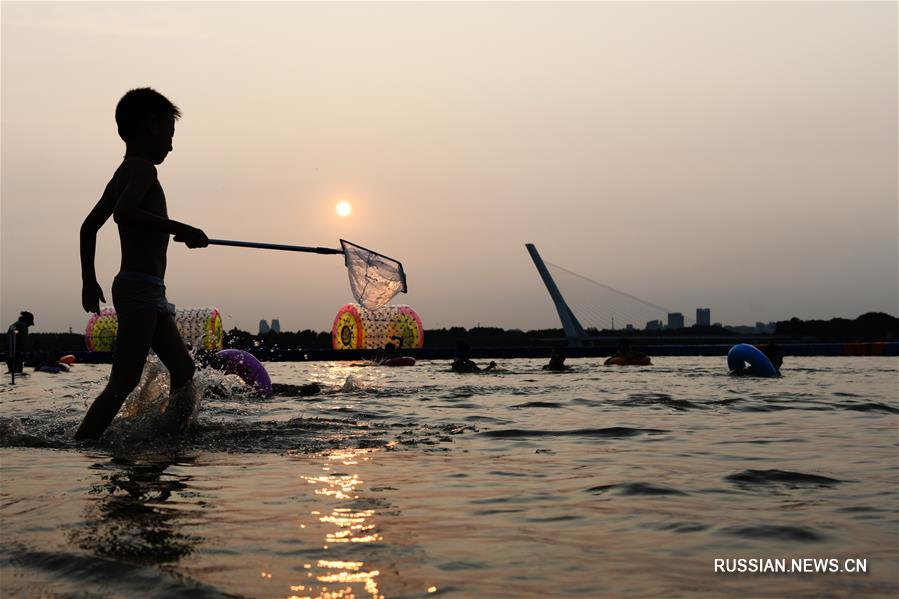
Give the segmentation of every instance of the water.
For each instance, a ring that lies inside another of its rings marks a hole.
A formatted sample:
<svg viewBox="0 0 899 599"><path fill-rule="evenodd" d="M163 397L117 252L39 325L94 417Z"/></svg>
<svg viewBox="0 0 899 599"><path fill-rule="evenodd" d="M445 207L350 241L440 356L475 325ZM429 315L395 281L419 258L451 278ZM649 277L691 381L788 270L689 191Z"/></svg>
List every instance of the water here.
<svg viewBox="0 0 899 599"><path fill-rule="evenodd" d="M276 383L323 383L321 396L248 399L240 383L204 371L201 381L225 386L223 397L203 399L196 423L187 432L157 416L167 393L164 377L152 371L104 443L86 448L69 440L88 404L104 384L109 366L78 365L67 375L35 374L14 386L1 385L0 581L3 597L547 597L895 596L899 590L899 457L899 362L894 358L788 358L781 380L726 377L722 358L659 358L651 368L600 367L595 359L571 360L574 372L546 373L535 360L507 360L498 374L454 375L446 362L423 362L411 368L360 367L343 363L268 363ZM867 573L714 573L715 558L809 558L866 559Z"/></svg>

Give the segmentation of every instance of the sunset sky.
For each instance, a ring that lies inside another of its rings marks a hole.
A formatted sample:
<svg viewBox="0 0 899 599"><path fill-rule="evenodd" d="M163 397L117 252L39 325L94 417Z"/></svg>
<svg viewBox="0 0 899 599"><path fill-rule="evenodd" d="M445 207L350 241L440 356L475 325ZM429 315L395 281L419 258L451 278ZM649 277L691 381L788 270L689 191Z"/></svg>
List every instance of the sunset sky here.
<svg viewBox="0 0 899 599"><path fill-rule="evenodd" d="M2 3L2 149L2 322L8 326L23 308L36 313L37 331L83 330L88 315L81 310L78 229L125 152L113 121L115 103L127 89L152 85L182 109L171 156L158 168L171 216L219 238L336 247L341 237L404 261L410 294L396 298L420 312L426 328L477 324L524 328L559 326L551 303L523 245L533 241L546 260L689 315L699 306L710 306L714 320L735 324L790 318L854 317L866 311L899 311L899 252L897 212L897 3L670 2L658 3ZM180 307L218 306L227 326L255 330L260 318L279 318L283 329L329 329L339 307L352 299L341 257L218 247L195 250L171 244L167 280L169 299ZM108 299L121 254L112 221L99 234L97 272ZM334 210L341 199L353 206L345 219Z"/></svg>

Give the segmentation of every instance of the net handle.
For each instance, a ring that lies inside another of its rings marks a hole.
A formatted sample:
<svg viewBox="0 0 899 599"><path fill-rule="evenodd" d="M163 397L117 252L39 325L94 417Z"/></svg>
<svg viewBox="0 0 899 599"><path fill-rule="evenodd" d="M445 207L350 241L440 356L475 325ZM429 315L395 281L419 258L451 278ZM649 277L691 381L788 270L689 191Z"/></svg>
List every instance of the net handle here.
<svg viewBox="0 0 899 599"><path fill-rule="evenodd" d="M343 249L337 249L321 247L313 247L251 242L215 239L209 239L208 244L213 245L254 248L312 253L323 254L344 254Z"/></svg>

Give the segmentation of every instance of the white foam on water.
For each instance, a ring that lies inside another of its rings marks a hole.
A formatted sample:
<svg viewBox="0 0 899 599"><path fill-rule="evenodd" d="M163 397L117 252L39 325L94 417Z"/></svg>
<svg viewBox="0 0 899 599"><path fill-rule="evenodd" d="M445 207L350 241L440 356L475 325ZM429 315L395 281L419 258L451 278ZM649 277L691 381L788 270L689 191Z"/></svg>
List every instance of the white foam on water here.
<svg viewBox="0 0 899 599"><path fill-rule="evenodd" d="M367 386L359 375L351 374L347 376L343 385L340 389L340 392L350 392L365 389Z"/></svg>

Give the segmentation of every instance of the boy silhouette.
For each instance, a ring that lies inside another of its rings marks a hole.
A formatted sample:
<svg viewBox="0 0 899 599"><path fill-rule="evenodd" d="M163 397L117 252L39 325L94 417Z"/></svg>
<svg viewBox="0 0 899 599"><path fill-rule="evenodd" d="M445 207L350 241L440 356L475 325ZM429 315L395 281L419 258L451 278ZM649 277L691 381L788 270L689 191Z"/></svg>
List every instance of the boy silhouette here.
<svg viewBox="0 0 899 599"><path fill-rule="evenodd" d="M111 216L118 226L122 256L120 270L112 283L112 298L118 320L117 346L108 384L91 406L75 435L75 439L97 439L102 435L129 394L139 383L147 355L152 348L169 371L173 393L191 381L196 367L175 325L174 306L166 300L164 278L169 235L191 248L206 247L209 241L203 231L168 218L165 196L157 177L156 165L160 165L171 151L176 119L180 117L180 110L162 95L150 88L138 88L125 93L116 107L115 116L119 135L126 144L125 157L114 173L98 202L85 219L80 229L80 249L82 268L82 305L86 311L98 313L100 300L106 301L96 276L94 264L97 232Z"/></svg>

